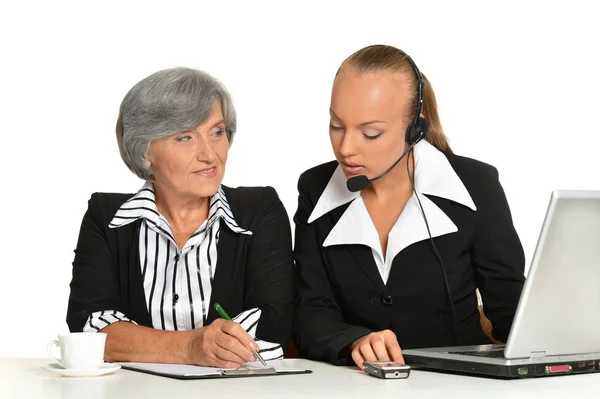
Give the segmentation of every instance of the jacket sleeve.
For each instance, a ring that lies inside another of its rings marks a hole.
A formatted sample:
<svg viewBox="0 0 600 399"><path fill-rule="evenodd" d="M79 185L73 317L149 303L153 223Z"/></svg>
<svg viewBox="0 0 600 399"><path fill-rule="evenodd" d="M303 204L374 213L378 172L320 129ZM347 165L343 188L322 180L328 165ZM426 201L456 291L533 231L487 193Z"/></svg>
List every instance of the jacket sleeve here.
<svg viewBox="0 0 600 399"><path fill-rule="evenodd" d="M294 218L295 228L295 242L294 255L296 266L298 295L299 299L294 329L294 339L299 351L302 356L312 359L326 361L339 365L352 364L352 360L346 351L346 347L360 337L373 332L366 328L349 324L345 322L342 311L336 300L323 259L322 247L319 243L315 223L308 224L307 220L314 207L310 201L307 188L308 181L301 176L298 186L299 193L298 208Z"/></svg>
<svg viewBox="0 0 600 399"><path fill-rule="evenodd" d="M504 191L498 179L498 171L492 167L489 172L481 181L482 186L479 191L483 193L477 204L477 218L472 246L472 257L474 265L476 283L481 294L485 313L492 323L493 328L492 335L501 342L506 342L511 327L525 279L524 274L525 257L521 243L513 225L512 218Z"/></svg>
<svg viewBox="0 0 600 399"><path fill-rule="evenodd" d="M92 314L103 316L103 312L119 314L123 319L127 319L120 300L116 262L111 255L106 238L99 205L101 199L99 194L94 194L88 202L88 209L83 218L74 257L67 314L67 321L70 331L77 332L83 331L86 323L93 322L89 327L98 330L98 323L94 323ZM111 324L107 322L104 326Z"/></svg>
<svg viewBox="0 0 600 399"><path fill-rule="evenodd" d="M273 187L267 187L263 194L261 201L262 210L259 216L259 220L253 230L246 268L247 289L244 300L244 307L247 309L256 307L261 309L260 321L258 324L256 336L262 340L285 345L290 341L292 324L294 315L294 304L295 298L292 248L290 222L284 207Z"/></svg>

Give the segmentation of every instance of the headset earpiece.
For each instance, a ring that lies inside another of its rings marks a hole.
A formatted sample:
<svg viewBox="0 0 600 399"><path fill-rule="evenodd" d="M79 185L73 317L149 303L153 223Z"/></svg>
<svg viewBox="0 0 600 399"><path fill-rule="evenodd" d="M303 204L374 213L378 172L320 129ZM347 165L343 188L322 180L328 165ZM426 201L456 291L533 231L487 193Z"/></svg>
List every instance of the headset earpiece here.
<svg viewBox="0 0 600 399"><path fill-rule="evenodd" d="M410 145L414 143L418 140L423 139L426 137L428 130L428 124L427 120L419 116L415 121L413 121L407 130L405 140Z"/></svg>
<svg viewBox="0 0 600 399"><path fill-rule="evenodd" d="M417 80L417 91L415 111L414 116L405 133L405 140L409 146L426 137L428 130L428 123L421 115L423 109L424 95L424 84L421 73L415 63L409 56L405 54L405 58L411 65Z"/></svg>

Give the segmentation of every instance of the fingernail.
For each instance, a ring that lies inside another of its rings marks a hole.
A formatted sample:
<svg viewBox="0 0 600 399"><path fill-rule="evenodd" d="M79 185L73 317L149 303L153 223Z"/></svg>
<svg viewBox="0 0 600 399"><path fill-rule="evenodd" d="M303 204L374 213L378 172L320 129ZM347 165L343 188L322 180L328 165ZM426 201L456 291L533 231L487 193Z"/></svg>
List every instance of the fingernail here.
<svg viewBox="0 0 600 399"><path fill-rule="evenodd" d="M251 362L256 362L257 359L253 356L251 356L249 360Z"/></svg>
<svg viewBox="0 0 600 399"><path fill-rule="evenodd" d="M259 350L259 348L257 344L253 342L250 343L250 348L253 350Z"/></svg>

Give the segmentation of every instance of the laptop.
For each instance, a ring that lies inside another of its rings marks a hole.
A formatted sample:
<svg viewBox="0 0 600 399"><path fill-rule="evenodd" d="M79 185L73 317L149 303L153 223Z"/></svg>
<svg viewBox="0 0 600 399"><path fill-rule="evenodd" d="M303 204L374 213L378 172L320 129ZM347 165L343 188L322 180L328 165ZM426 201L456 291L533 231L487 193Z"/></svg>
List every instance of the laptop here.
<svg viewBox="0 0 600 399"><path fill-rule="evenodd" d="M494 345L462 346L402 350L407 364L419 368L506 378L522 378L587 373L600 371L600 191L569 191L559 190L552 193L541 231L509 336L505 345Z"/></svg>

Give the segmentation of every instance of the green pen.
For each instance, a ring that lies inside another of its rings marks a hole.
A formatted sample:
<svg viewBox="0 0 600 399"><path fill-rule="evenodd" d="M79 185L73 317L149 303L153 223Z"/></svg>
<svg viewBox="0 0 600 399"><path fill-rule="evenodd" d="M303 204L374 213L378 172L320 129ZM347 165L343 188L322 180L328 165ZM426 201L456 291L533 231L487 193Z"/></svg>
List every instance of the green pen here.
<svg viewBox="0 0 600 399"><path fill-rule="evenodd" d="M214 307L218 314L223 318L227 320L232 320L231 318L221 306L220 304L216 303L215 302ZM251 349L252 352L256 358L256 359L260 361L262 365L266 367L267 365L265 361L260 354L256 351Z"/></svg>

